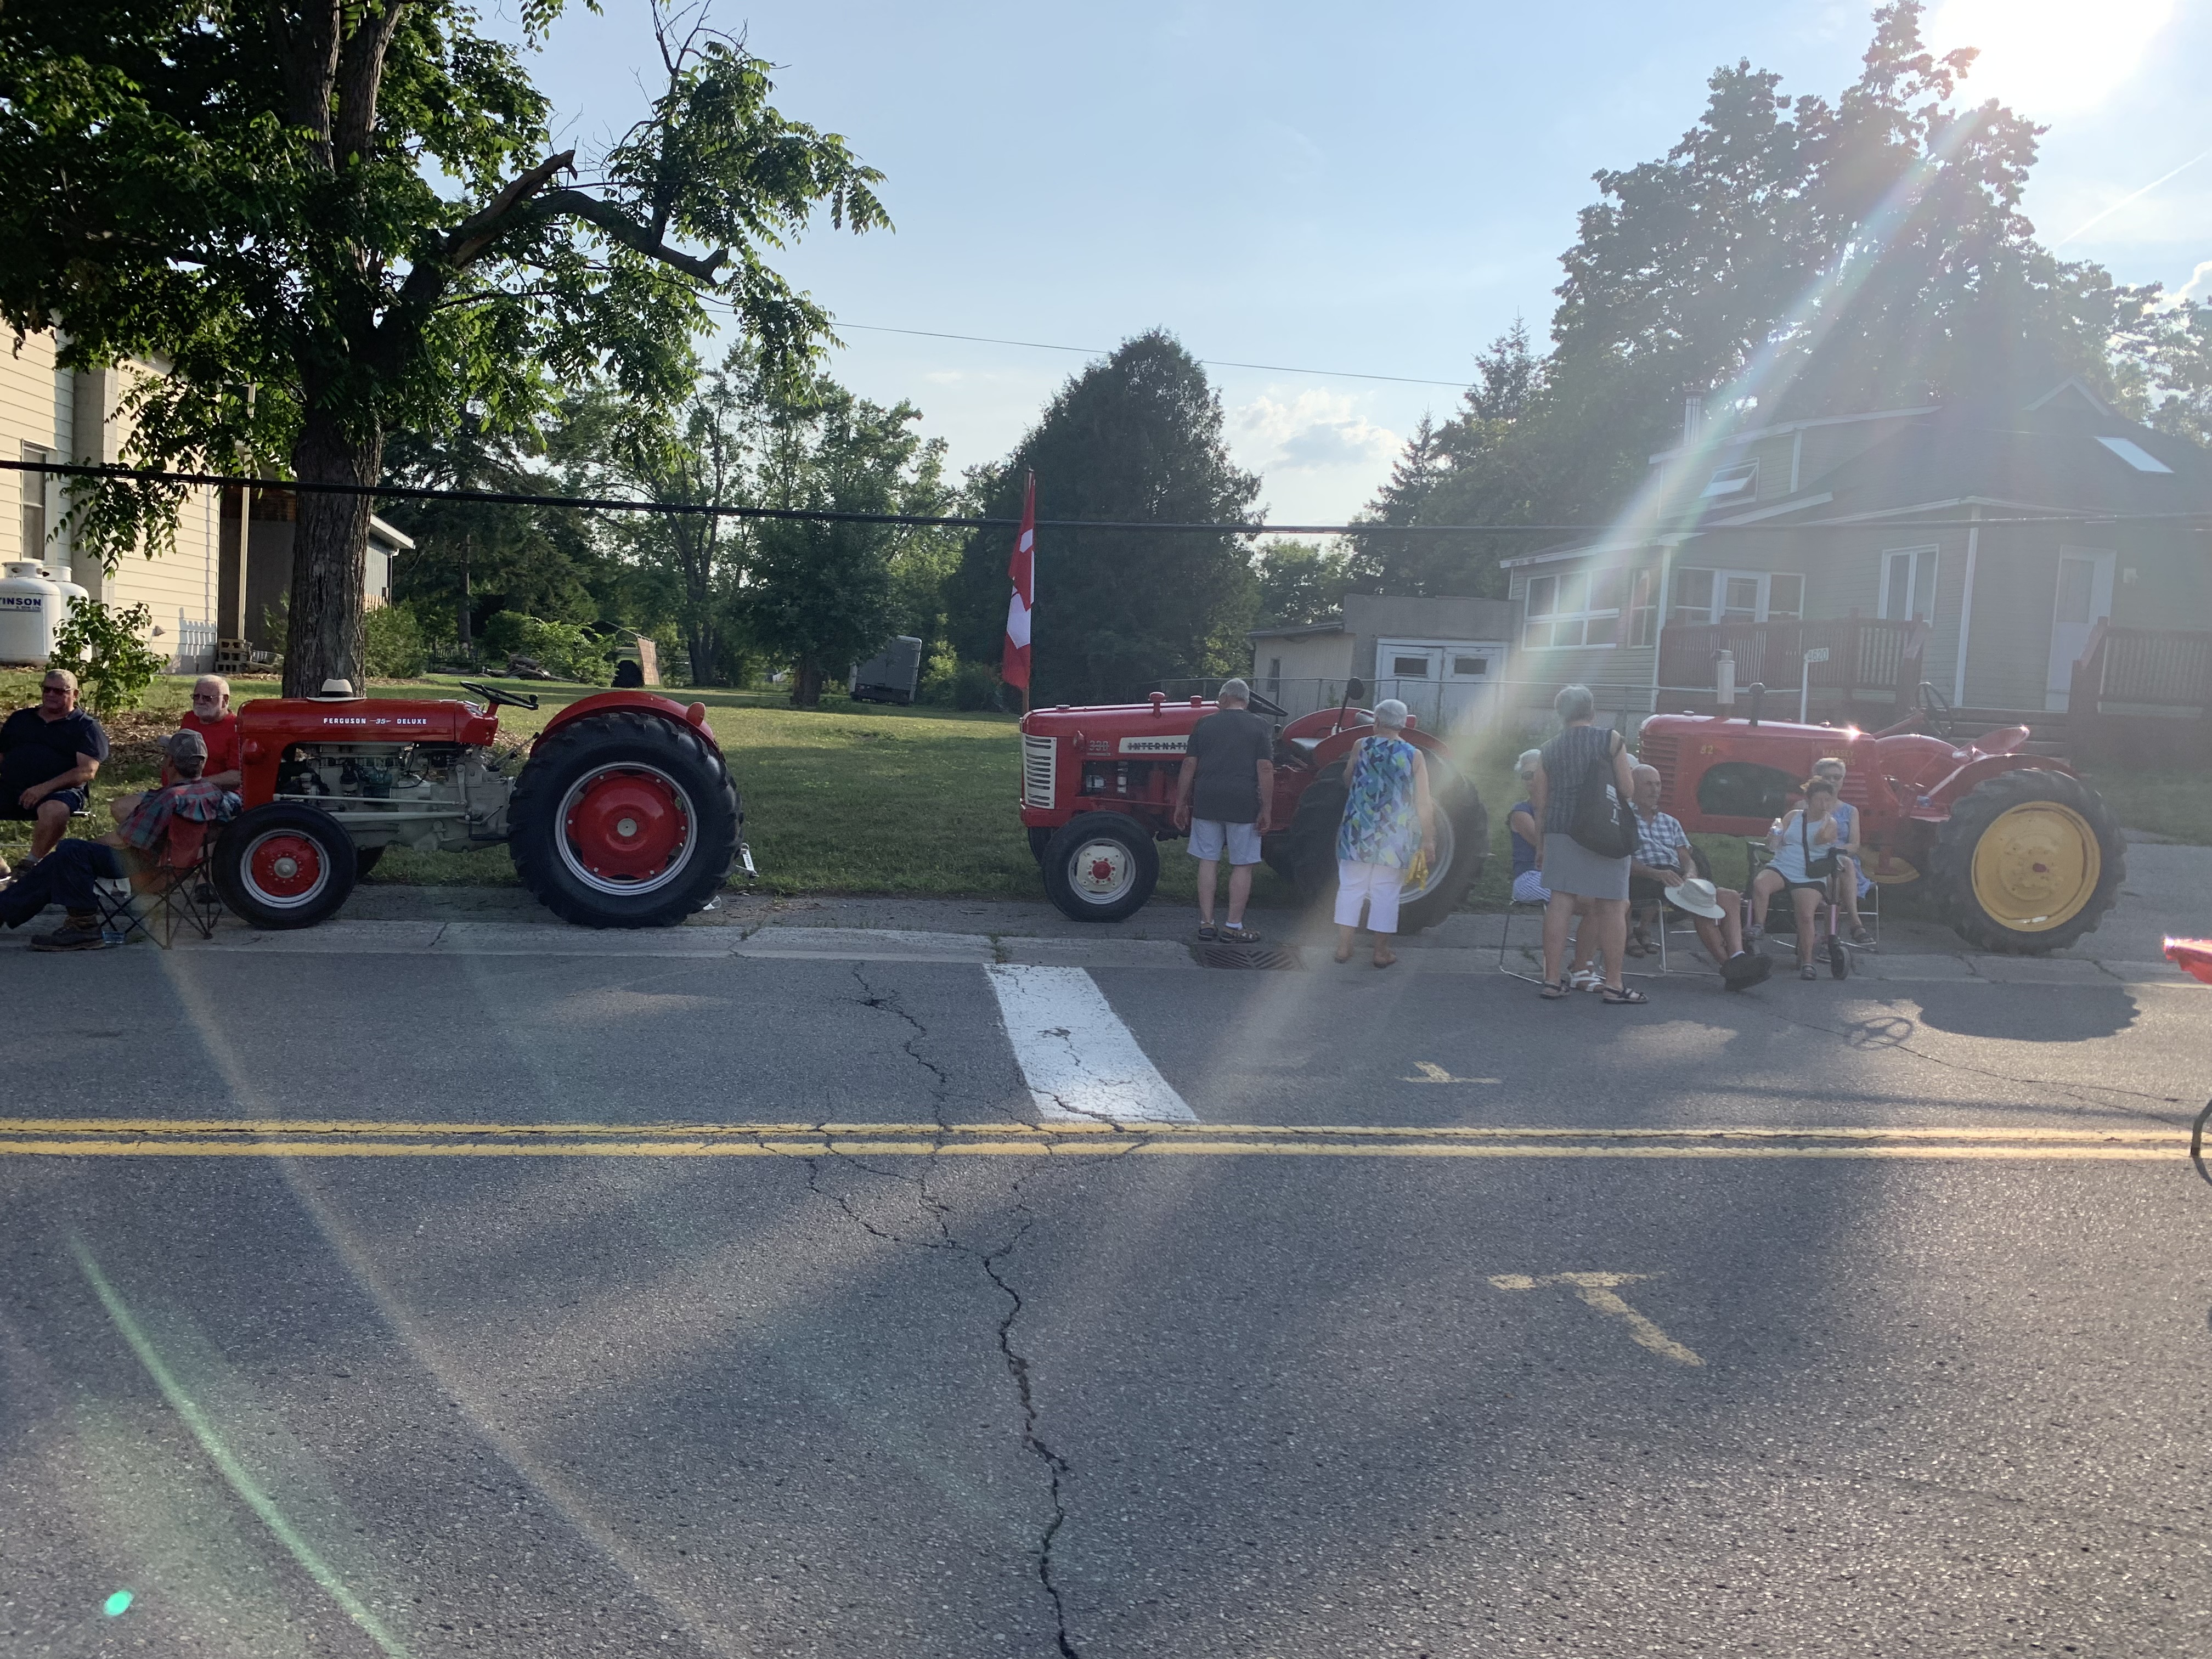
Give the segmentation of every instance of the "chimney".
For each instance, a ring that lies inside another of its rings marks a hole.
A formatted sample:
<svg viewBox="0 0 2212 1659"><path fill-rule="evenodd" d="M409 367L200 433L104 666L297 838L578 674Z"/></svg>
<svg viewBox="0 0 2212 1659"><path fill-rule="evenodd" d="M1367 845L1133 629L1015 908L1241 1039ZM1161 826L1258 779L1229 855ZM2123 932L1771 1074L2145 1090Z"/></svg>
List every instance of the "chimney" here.
<svg viewBox="0 0 2212 1659"><path fill-rule="evenodd" d="M1705 399L1704 394L1686 394L1683 405L1682 442L1686 447L1696 443L1700 434L1705 416Z"/></svg>

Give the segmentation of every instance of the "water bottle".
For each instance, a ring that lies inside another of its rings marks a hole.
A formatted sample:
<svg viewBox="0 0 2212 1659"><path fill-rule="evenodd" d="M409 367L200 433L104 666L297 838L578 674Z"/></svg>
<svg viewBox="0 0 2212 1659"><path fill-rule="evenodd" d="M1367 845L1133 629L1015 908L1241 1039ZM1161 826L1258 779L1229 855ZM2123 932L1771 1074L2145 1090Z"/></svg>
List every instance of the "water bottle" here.
<svg viewBox="0 0 2212 1659"><path fill-rule="evenodd" d="M104 946L122 945L127 939L127 930L120 918L131 903L131 890L128 879L101 879L98 884L108 902L102 908L101 939Z"/></svg>

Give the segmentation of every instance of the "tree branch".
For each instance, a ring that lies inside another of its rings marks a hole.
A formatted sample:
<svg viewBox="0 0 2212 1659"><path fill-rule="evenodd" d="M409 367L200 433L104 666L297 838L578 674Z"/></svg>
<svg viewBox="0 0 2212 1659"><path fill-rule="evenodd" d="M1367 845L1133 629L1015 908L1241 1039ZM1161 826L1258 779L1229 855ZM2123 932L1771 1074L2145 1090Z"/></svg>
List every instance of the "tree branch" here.
<svg viewBox="0 0 2212 1659"><path fill-rule="evenodd" d="M542 221L566 216L591 222L617 242L702 282L713 283L717 271L729 257L726 248L702 258L671 247L647 227L635 222L612 204L578 191L562 190L546 195L533 204L530 215Z"/></svg>
<svg viewBox="0 0 2212 1659"><path fill-rule="evenodd" d="M343 45L337 68L337 115L334 143L335 158L341 166L354 158L366 158L376 127L379 94L389 46L407 0L385 0L380 9L367 17Z"/></svg>

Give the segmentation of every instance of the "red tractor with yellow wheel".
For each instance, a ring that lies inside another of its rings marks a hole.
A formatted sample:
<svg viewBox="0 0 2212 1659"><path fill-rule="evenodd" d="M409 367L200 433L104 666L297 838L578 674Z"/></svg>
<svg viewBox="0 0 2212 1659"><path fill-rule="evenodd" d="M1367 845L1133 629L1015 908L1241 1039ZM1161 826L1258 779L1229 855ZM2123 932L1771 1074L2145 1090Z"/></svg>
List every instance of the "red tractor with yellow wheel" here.
<svg viewBox="0 0 2212 1659"><path fill-rule="evenodd" d="M561 711L528 745L498 742L497 706L537 709L537 699L465 682L483 701L368 699L335 681L320 697L251 701L240 710L244 812L224 830L210 859L214 883L228 907L255 927L303 928L333 915L389 846L442 852L507 845L522 881L546 907L568 921L599 928L670 926L705 905L745 852L738 796L699 703L686 707L643 691L619 690L590 696Z"/></svg>
<svg viewBox="0 0 2212 1659"><path fill-rule="evenodd" d="M1943 700L1923 687L1923 707L1905 721L1878 732L1760 720L1755 689L1751 718L1657 714L1642 725L1638 757L1661 771L1662 806L1690 830L1759 837L1790 807L1818 759L1840 757L1849 768L1842 798L1859 810L1867 876L1887 890L1923 896L1963 939L1980 951L2037 955L2068 946L2096 927L2116 898L2126 871L2120 827L2105 802L2063 762L2026 751L2031 728L2018 725L1954 742Z"/></svg>
<svg viewBox="0 0 2212 1659"><path fill-rule="evenodd" d="M1218 706L1197 697L1175 702L1157 692L1145 704L1038 708L1023 719L1021 816L1048 896L1064 914L1076 920L1112 921L1132 915L1150 898L1160 875L1158 843L1181 838L1172 822L1176 781L1192 728ZM1337 877L1336 839L1346 802L1343 766L1352 745L1373 729L1370 714L1346 704L1289 720L1277 732L1270 831L1261 844L1267 863L1313 902L1333 893ZM1487 858L1490 836L1486 810L1442 738L1409 725L1402 735L1425 754L1436 805L1437 851L1425 878L1402 892L1399 926L1408 933L1434 925L1456 909ZM1255 694L1253 712L1284 720L1286 712ZM1349 696L1364 694L1355 680Z"/></svg>

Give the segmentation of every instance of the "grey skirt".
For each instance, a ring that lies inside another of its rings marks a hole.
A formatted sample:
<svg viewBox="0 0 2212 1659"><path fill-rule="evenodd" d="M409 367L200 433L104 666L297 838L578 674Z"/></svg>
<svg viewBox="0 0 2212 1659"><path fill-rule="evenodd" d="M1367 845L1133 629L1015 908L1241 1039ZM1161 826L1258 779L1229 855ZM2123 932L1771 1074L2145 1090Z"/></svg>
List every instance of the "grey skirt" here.
<svg viewBox="0 0 2212 1659"><path fill-rule="evenodd" d="M1604 858L1589 851L1567 834L1550 831L1544 836L1542 878L1551 891L1596 899L1626 900L1628 896L1630 858Z"/></svg>

